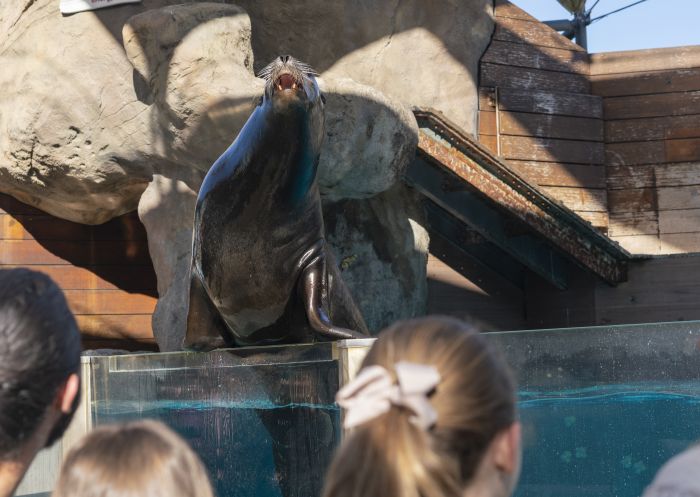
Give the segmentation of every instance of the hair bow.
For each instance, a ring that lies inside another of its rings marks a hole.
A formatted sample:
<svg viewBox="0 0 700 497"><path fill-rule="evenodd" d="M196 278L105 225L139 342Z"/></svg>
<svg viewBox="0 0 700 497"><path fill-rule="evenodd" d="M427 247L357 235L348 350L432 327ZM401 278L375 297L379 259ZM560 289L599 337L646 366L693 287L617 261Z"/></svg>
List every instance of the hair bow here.
<svg viewBox="0 0 700 497"><path fill-rule="evenodd" d="M392 405L406 408L412 412L411 421L425 430L437 422L437 414L429 401L428 396L441 380L440 374L434 366L405 362L397 362L394 367L397 379L396 385L389 372L381 366L374 365L363 368L355 378L339 390L336 396L337 403L346 410L344 424L346 429L362 424L388 411Z"/></svg>

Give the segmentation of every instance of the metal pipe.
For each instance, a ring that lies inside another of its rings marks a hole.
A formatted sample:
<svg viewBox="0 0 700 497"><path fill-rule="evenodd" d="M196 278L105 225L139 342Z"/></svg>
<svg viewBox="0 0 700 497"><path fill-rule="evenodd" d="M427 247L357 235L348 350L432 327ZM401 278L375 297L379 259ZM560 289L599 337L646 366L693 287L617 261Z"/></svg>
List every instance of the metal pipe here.
<svg viewBox="0 0 700 497"><path fill-rule="evenodd" d="M557 31L567 31L574 28L574 23L570 20L563 19L561 20L543 21L546 25Z"/></svg>

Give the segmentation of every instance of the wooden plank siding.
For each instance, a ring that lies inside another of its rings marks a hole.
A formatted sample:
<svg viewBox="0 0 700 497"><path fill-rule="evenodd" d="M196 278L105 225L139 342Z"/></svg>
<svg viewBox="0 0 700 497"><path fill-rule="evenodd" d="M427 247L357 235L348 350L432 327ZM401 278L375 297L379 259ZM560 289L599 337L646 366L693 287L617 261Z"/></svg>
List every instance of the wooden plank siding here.
<svg viewBox="0 0 700 497"><path fill-rule="evenodd" d="M679 47L675 48L599 54L592 55L590 74L593 93L603 98L604 124L609 216L610 220L609 235L630 252L640 254L674 254L700 251L700 47Z"/></svg>
<svg viewBox="0 0 700 497"><path fill-rule="evenodd" d="M0 195L0 268L26 267L46 273L61 287L80 327L85 348L115 348L131 350L156 350L151 325L151 316L157 300L156 279L148 251L145 229L135 213L126 214L99 226L88 226L59 219L20 202L7 195Z"/></svg>
<svg viewBox="0 0 700 497"><path fill-rule="evenodd" d="M479 140L506 161L516 173L605 232L608 226L603 111L603 98L591 93L589 74L589 55L580 47L505 0L495 2L494 16L496 26L492 42L480 60Z"/></svg>

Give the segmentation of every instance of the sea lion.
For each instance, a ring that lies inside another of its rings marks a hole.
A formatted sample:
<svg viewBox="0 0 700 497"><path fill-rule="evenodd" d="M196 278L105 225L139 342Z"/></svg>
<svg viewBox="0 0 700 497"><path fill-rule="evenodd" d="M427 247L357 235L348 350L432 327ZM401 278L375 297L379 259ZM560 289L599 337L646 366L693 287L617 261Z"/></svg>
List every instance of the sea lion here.
<svg viewBox="0 0 700 497"><path fill-rule="evenodd" d="M315 80L316 73L307 65L289 56L279 56L258 75L266 80L265 91L257 106L234 141L207 173L198 195L194 219L189 308L184 348L205 350L221 346L253 345L364 337L368 334L363 318L344 283L325 239L320 197L316 179L320 150L324 135L324 99Z"/></svg>

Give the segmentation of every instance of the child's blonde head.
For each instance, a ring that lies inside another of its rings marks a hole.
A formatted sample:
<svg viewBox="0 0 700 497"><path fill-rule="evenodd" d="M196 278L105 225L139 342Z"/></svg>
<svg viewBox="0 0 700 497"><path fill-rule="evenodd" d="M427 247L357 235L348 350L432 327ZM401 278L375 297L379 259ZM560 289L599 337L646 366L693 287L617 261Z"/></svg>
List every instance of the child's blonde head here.
<svg viewBox="0 0 700 497"><path fill-rule="evenodd" d="M213 492L204 467L199 458L182 438L159 421L145 420L121 425L108 425L99 427L92 431L75 447L71 450L64 463L53 497L213 497Z"/></svg>
<svg viewBox="0 0 700 497"><path fill-rule="evenodd" d="M425 430L412 421L413 412L395 405L388 411L360 425L352 431L337 453L327 476L324 497L459 497L475 475L484 454L494 438L516 423L515 387L508 367L477 331L463 322L448 317L428 317L399 322L382 332L363 363L363 368L373 365L383 366L396 381L395 364L402 362L433 366L441 376L438 385L428 398L437 416L435 425Z"/></svg>

